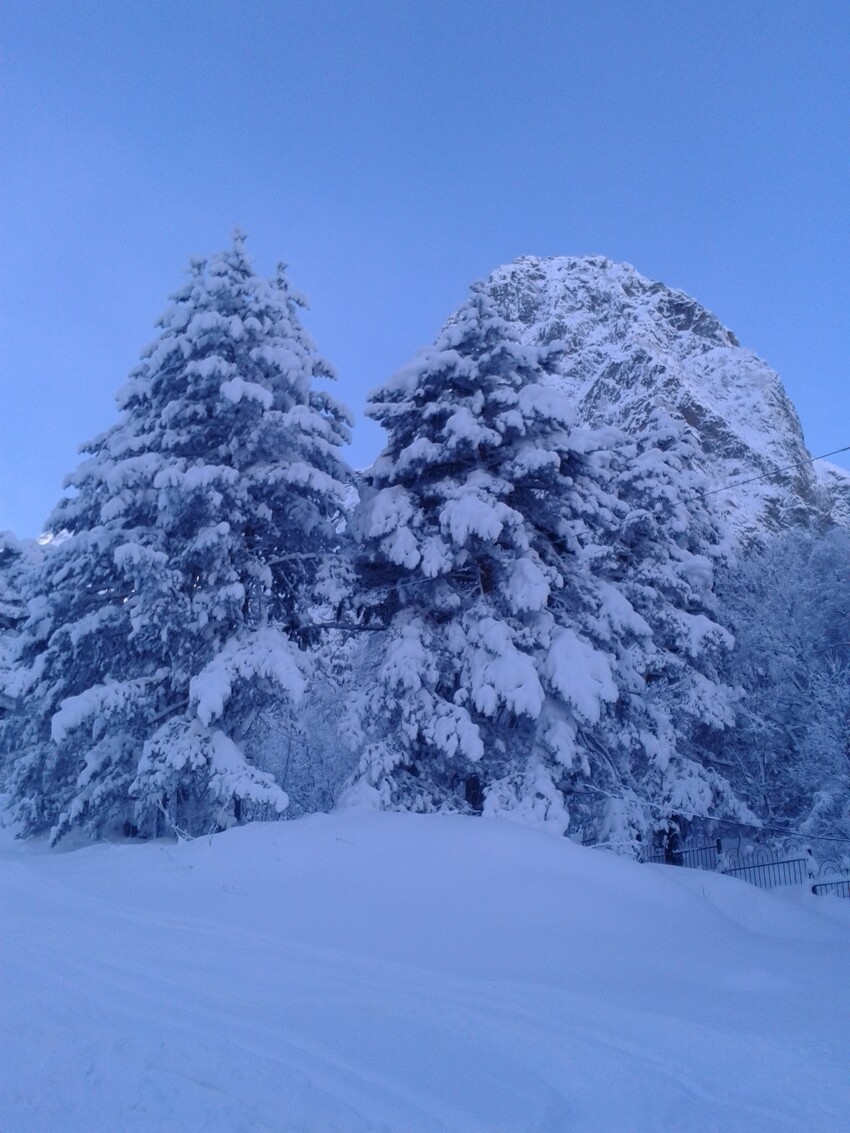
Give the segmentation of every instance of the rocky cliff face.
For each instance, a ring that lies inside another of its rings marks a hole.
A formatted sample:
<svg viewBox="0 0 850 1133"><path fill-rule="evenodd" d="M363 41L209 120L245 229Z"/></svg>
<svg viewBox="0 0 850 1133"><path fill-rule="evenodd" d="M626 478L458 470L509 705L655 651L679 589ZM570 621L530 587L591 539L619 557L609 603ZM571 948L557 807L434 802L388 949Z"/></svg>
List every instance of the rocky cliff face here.
<svg viewBox="0 0 850 1133"><path fill-rule="evenodd" d="M778 473L809 458L798 417L776 374L703 307L683 293L644 278L631 265L614 263L602 257L523 258L495 270L485 283L504 317L520 325L526 342L545 343L558 339L567 344L561 378L574 398L580 420L592 425L613 423L629 431L639 430L653 408L661 406L684 417L697 431L707 458L705 468L712 490L738 484L715 494L715 500L739 535L819 522L831 516L840 523L850 514L849 480L806 464ZM742 482L774 472L769 478Z"/></svg>

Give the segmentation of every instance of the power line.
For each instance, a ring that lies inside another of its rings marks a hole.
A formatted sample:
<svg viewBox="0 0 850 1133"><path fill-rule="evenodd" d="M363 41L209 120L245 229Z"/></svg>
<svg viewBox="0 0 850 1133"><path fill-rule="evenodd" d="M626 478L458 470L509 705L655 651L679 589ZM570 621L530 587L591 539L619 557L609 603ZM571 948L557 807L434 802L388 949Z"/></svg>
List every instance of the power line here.
<svg viewBox="0 0 850 1133"><path fill-rule="evenodd" d="M835 455L850 451L849 445L818 456L813 456L799 462L765 473L747 479L734 481L724 486L698 494L704 497L775 476Z"/></svg>

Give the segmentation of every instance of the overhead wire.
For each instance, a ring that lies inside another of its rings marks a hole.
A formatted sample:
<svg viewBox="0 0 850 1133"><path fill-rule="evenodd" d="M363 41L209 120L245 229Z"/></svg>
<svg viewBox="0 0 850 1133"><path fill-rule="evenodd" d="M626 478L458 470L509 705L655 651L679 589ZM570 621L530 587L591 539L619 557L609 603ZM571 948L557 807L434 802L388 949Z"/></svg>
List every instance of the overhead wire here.
<svg viewBox="0 0 850 1133"><path fill-rule="evenodd" d="M752 477L741 480L735 480L723 486L697 494L704 497L708 496L775 476L835 455L850 451L850 445L816 456L812 456L804 460Z"/></svg>

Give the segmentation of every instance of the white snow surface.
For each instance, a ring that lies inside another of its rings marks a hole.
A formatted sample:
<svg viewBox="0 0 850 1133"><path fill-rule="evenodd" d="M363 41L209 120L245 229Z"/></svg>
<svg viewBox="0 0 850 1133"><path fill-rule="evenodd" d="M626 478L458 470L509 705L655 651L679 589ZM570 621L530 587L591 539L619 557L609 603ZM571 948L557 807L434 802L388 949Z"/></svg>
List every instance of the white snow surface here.
<svg viewBox="0 0 850 1133"><path fill-rule="evenodd" d="M4 838L0 851L3 908L0 1115L9 1133L260 1133L299 1131L522 1131L744 1133L837 1133L850 1127L850 902L791 889L769 893L714 874L634 863L502 820L349 811L241 828L193 842L97 845L62 853Z"/></svg>

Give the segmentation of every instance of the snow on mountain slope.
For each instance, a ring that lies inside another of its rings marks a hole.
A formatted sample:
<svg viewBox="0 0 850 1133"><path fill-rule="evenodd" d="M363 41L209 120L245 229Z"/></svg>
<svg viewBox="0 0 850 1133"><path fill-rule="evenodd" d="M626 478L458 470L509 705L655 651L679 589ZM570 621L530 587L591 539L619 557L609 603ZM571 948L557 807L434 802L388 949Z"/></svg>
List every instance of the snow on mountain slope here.
<svg viewBox="0 0 850 1133"><path fill-rule="evenodd" d="M831 516L834 522L850 528L850 472L843 468L824 460L817 460L813 466L818 482L822 490L830 502Z"/></svg>
<svg viewBox="0 0 850 1133"><path fill-rule="evenodd" d="M563 378L578 407L580 419L592 424L614 423L630 431L641 428L656 405L678 412L696 429L708 459L706 470L713 488L796 464L809 458L797 414L776 374L704 308L687 295L641 276L631 265L614 263L602 257L542 258L527 256L495 270L485 283L505 317L522 325L527 342L565 341L567 348ZM781 475L717 494L716 499L738 530L768 529L807 522L826 505L810 464Z"/></svg>
<svg viewBox="0 0 850 1133"><path fill-rule="evenodd" d="M498 820L349 811L283 823L249 826L187 844L96 845L67 853L38 853L33 844L3 844L0 858L3 909L0 1105L4 1128L17 1133L332 1131L672 1131L741 1133L836 1132L848 1128L850 1025L850 902L797 893L768 894L718 875L640 865Z"/></svg>

